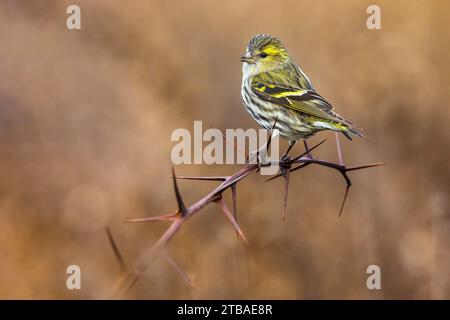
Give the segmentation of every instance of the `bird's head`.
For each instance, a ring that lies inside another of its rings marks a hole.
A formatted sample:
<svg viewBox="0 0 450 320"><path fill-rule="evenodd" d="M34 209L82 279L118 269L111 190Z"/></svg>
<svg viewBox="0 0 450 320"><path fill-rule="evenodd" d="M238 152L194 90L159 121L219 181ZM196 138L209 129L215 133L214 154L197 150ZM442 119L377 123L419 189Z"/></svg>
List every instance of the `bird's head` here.
<svg viewBox="0 0 450 320"><path fill-rule="evenodd" d="M251 69L258 73L266 72L283 67L285 63L289 61L290 58L285 48L279 39L270 35L263 34L254 36L250 41L246 49L246 54L240 58L240 61L244 62L244 69Z"/></svg>

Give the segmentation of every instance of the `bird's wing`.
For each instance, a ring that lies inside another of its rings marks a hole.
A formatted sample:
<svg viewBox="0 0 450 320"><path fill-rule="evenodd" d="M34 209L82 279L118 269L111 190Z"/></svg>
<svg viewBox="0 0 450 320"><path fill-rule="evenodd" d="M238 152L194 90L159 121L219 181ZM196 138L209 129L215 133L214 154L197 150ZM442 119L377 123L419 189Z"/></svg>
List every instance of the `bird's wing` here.
<svg viewBox="0 0 450 320"><path fill-rule="evenodd" d="M320 95L313 90L303 88L291 84L287 85L281 85L273 83L261 77L255 76L252 81L252 90L259 98L296 111L319 118L338 122L349 123L332 111L333 107Z"/></svg>

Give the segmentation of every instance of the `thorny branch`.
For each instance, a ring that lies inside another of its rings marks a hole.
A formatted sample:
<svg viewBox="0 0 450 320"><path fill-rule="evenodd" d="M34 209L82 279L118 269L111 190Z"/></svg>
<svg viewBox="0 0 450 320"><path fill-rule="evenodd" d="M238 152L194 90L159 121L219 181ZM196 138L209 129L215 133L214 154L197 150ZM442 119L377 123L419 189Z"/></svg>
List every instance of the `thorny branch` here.
<svg viewBox="0 0 450 320"><path fill-rule="evenodd" d="M116 283L111 294L116 297L128 292L142 276L156 256L160 256L190 285L194 285L188 276L169 254L165 245L172 239L187 220L206 206L212 203L216 203L235 230L239 238L247 243L246 237L237 222L236 193L237 184L251 174L258 171L264 165L278 164L281 171L266 181L270 181L280 177L284 178L285 182L283 206L283 221L286 214L290 175L294 172L313 164L328 167L337 171L341 174L346 184L345 192L339 211L339 216L341 216L352 183L348 175L349 172L383 165L383 163L376 163L358 166L345 166L343 159L338 134L336 133L337 150L339 162L335 163L315 158L310 153L326 141L324 140L310 148L305 144L305 152L295 157L283 157L279 160L267 162L248 163L237 172L229 176L176 176L174 169L172 167L172 174L173 186L178 209L172 214L132 219L125 222L136 223L159 221L171 221L170 225L156 243L152 246L137 260L132 269L127 266L108 227L107 230L108 238L121 270L122 274ZM206 195L190 206L186 207L180 192L177 180L220 181L218 186ZM222 196L227 189L231 189L232 201L232 209L229 209ZM266 146L266 152L270 144L272 133Z"/></svg>

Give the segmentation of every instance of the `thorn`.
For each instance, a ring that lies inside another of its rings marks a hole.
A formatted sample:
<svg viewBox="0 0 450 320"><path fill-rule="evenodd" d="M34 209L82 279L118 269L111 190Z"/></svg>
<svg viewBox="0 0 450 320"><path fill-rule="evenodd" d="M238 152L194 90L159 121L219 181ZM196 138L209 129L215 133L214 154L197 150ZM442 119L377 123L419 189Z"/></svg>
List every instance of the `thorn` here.
<svg viewBox="0 0 450 320"><path fill-rule="evenodd" d="M194 284L192 280L189 276L178 264L169 253L165 248L162 252L162 255L163 257L169 264L181 277L189 286L194 287Z"/></svg>
<svg viewBox="0 0 450 320"><path fill-rule="evenodd" d="M350 167L346 168L346 171L353 171L363 169L375 167L380 166L386 165L385 163L381 162L380 163L376 163L367 165L358 166Z"/></svg>
<svg viewBox="0 0 450 320"><path fill-rule="evenodd" d="M318 147L326 141L326 139L323 140L315 145L311 148L309 148L309 149L298 156L292 159L293 162L295 162L299 160L301 158L307 155L312 151Z"/></svg>
<svg viewBox="0 0 450 320"><path fill-rule="evenodd" d="M339 217L341 217L345 203L346 203L347 195L348 197L349 190L351 186L351 184L348 184L347 183L346 188L344 196L340 209L339 213Z"/></svg>
<svg viewBox="0 0 450 320"><path fill-rule="evenodd" d="M147 217L143 218L139 218L131 219L124 221L127 223L137 223L144 222L163 221L173 221L180 217L180 212L178 211L173 214L164 215Z"/></svg>
<svg viewBox="0 0 450 320"><path fill-rule="evenodd" d="M224 181L229 177L225 176L177 176L176 179L179 180L192 180L209 181Z"/></svg>
<svg viewBox="0 0 450 320"><path fill-rule="evenodd" d="M285 184L283 207L283 222L285 222L286 217L287 203L289 187L289 180L290 172L290 168L287 168L284 174Z"/></svg>
<svg viewBox="0 0 450 320"><path fill-rule="evenodd" d="M237 191L237 187L236 183L235 183L231 185L232 194L233 206L233 213L234 217L237 217L237 206L236 201Z"/></svg>
<svg viewBox="0 0 450 320"><path fill-rule="evenodd" d="M126 272L128 269L128 268L122 255L119 249L109 227L107 225L106 230L109 242L111 246L117 261L118 261L119 265L120 268L122 272Z"/></svg>
<svg viewBox="0 0 450 320"><path fill-rule="evenodd" d="M174 188L175 193L179 211L181 215L181 216L185 216L187 212L186 208L184 204L178 187L177 180L175 174L174 168L172 166L172 176L173 180Z"/></svg>
<svg viewBox="0 0 450 320"><path fill-rule="evenodd" d="M232 214L226 205L222 198L215 201L221 208L223 212L228 219L236 230L244 242L248 244L248 242Z"/></svg>
<svg viewBox="0 0 450 320"><path fill-rule="evenodd" d="M241 169L233 175L227 178L227 180L220 185L221 189L222 190L223 190L227 188L233 184L238 182L244 178L253 171L257 169L258 168L258 164L247 164L246 166Z"/></svg>
<svg viewBox="0 0 450 320"><path fill-rule="evenodd" d="M234 217L237 223L237 184L235 183L231 185L232 201L232 208L233 212L232 212ZM240 237L239 236L238 232L236 232L238 237Z"/></svg>
<svg viewBox="0 0 450 320"><path fill-rule="evenodd" d="M339 133L337 132L335 132L336 143L337 147L337 151L339 163L341 166L345 166L344 165L343 159L341 146L339 138Z"/></svg>

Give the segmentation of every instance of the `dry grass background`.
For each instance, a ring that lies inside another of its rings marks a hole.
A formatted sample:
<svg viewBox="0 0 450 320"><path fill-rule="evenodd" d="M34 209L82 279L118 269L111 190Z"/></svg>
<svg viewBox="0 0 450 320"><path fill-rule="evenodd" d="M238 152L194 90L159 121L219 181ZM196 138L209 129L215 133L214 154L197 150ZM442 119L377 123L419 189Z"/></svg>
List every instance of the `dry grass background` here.
<svg viewBox="0 0 450 320"><path fill-rule="evenodd" d="M366 7L374 1L128 1L76 1L82 8L82 31L67 31L65 8L74 1L1 1L0 15L0 298L102 298L120 273L103 229L108 223L130 263L156 240L166 225L123 225L123 219L170 212L175 206L170 177L170 134L174 128L191 128L194 120L203 120L221 129L257 127L240 102L241 65L238 60L251 36L262 32L279 36L322 94L345 116L364 127L370 138L343 142L344 157L351 165L383 160L389 165L353 174L355 184L341 220L336 213L345 187L336 173L323 168L309 168L293 176L286 224L281 221L282 181L264 184L262 176L252 176L239 186L238 203L241 225L249 240L249 247L237 241L235 233L216 207L208 208L188 222L169 247L175 258L195 280L196 288L190 288L164 263L158 260L126 298L345 298L450 298L449 133L449 71L450 31L448 27L449 3L444 1L376 1L382 8L382 31L370 31L365 27ZM226 174L238 169L232 166L177 166L178 174ZM76 263L82 268L82 291L70 291L65 288L65 267ZM204 194L214 184L181 182L181 190L188 204ZM382 268L382 291L367 291L365 269L372 263ZM324 133L312 140L330 138L317 154L328 159L337 159L332 134Z"/></svg>

